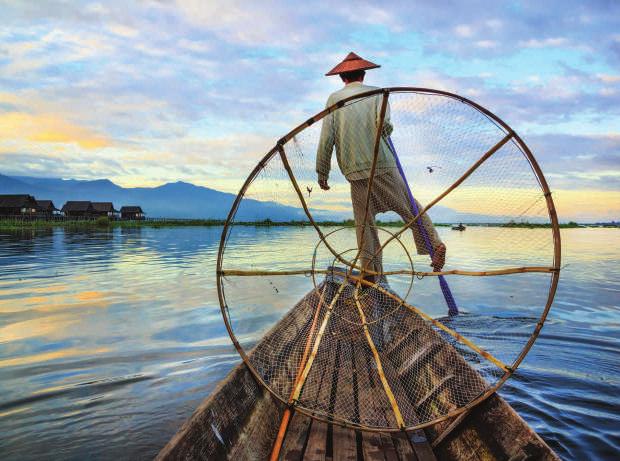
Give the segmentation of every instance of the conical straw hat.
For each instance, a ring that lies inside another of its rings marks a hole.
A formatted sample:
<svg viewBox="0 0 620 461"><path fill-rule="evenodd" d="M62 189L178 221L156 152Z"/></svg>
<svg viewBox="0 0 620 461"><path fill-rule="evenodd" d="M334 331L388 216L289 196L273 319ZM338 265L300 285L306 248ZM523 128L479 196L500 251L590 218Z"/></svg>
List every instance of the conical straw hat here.
<svg viewBox="0 0 620 461"><path fill-rule="evenodd" d="M351 51L345 58L345 59L326 74L326 76L337 75L343 73L360 70L366 70L380 67L381 66L366 60L365 60L356 54Z"/></svg>

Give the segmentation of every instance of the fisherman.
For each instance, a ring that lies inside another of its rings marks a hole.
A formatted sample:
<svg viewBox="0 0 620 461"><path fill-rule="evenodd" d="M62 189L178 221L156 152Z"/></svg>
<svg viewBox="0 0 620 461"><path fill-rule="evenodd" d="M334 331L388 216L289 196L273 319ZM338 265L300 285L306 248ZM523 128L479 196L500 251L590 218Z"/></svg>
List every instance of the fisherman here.
<svg viewBox="0 0 620 461"><path fill-rule="evenodd" d="M406 224L415 217L404 180L398 170L394 156L386 140L393 130L390 120L389 105L386 110L368 209L366 224L364 220L369 179L373 161L375 140L381 112L381 95L359 100L332 113L324 118L317 151L316 166L319 187L324 190L330 190L328 182L332 152L335 145L338 164L343 174L350 183L352 204L357 233L357 241L360 252L359 260L362 268L382 275L382 256L379 250L381 246L375 223L375 215L389 211L397 212ZM350 96L378 89L364 84L365 70L381 67L351 52L325 76L339 75L346 86L328 96L326 108ZM430 254L420 227L423 227L433 249L431 265L435 271L440 271L445 262L446 247L439 237L428 215L424 213L418 220L421 226L416 224L411 227L418 255ZM378 283L378 276L367 275L366 280ZM416 201L417 209L422 210L422 206Z"/></svg>

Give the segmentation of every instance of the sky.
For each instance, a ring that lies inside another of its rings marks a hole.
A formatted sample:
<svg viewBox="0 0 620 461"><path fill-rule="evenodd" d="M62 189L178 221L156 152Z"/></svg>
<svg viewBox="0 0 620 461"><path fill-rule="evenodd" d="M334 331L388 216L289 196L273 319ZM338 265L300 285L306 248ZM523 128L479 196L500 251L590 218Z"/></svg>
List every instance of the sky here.
<svg viewBox="0 0 620 461"><path fill-rule="evenodd" d="M383 67L367 75L367 83L378 86L421 86L457 92L483 105L509 123L532 149L557 197L561 218L587 220L620 219L620 1L465 1L345 2L253 2L201 0L153 1L0 1L0 174L90 179L107 178L122 186L153 186L181 180L235 193L255 163L289 130L323 108L328 94L342 86L338 78L323 76L351 50Z"/></svg>

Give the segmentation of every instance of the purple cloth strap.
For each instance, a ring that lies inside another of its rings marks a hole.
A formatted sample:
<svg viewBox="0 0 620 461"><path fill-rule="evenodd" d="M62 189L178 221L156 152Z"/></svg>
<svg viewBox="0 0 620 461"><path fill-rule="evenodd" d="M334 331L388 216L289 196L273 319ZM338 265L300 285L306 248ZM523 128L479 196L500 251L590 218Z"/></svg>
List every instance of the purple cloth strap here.
<svg viewBox="0 0 620 461"><path fill-rule="evenodd" d="M397 167L406 187L413 214L416 216L419 214L419 210L408 183L394 146L390 137L387 137L388 144L393 154ZM448 313L451 317L459 313L456 303L446 280L444 276L440 274L439 279L440 286L448 308ZM415 222L419 230L423 237L427 249L432 259L434 255L434 248L433 248L427 231L424 227L419 219Z"/></svg>

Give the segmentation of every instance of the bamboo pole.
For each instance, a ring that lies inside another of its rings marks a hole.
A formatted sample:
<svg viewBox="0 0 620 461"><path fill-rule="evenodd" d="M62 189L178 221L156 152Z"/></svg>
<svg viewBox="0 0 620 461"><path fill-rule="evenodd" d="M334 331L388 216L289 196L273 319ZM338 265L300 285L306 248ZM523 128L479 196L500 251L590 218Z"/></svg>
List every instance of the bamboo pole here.
<svg viewBox="0 0 620 461"><path fill-rule="evenodd" d="M270 457L270 461L278 461L279 456L292 413L290 404L293 403L293 390L289 399L289 406L287 406L284 412L278 432ZM323 303L323 298L326 287L324 284L317 305L302 357L299 364L293 389L294 389L302 371L305 366L308 354L318 319L319 314Z"/></svg>
<svg viewBox="0 0 620 461"><path fill-rule="evenodd" d="M333 307L339 298L347 283L346 277L340 286L336 294L328 306L325 316L317 334L312 350L301 375L294 388L291 398L293 402L297 401L301 392L301 390L306 380L315 358L321 341L325 332L326 327L333 311Z"/></svg>
<svg viewBox="0 0 620 461"><path fill-rule="evenodd" d="M455 182L429 203L408 223L407 223L391 237L386 240L376 252L375 256L381 252L393 239L399 236L417 222L418 219L462 183L466 179L483 163L510 140L514 136L514 132L511 130L503 138L483 155L459 178Z"/></svg>
<svg viewBox="0 0 620 461"><path fill-rule="evenodd" d="M325 245L334 256L336 258L344 264L349 265L347 261L340 257L336 250L329 244L325 238L325 236L316 223L310 212L302 192L300 188L283 147L283 144L278 143L276 148L281 158L284 167L287 173L307 217L319 236L320 240L324 241Z"/></svg>
<svg viewBox="0 0 620 461"><path fill-rule="evenodd" d="M358 298L358 292L357 288L354 292L354 299L362 324L363 331L374 358L377 369L377 372L387 397L391 405L396 420L399 427L404 429L406 425L396 399L386 378L384 372L380 357L373 340L369 332L368 325L366 318Z"/></svg>
<svg viewBox="0 0 620 461"><path fill-rule="evenodd" d="M524 266L522 267L509 268L483 271L471 271L455 269L446 271L421 271L401 270L389 271L383 272L383 275L402 275L429 276L449 275L472 276L494 276L515 274L522 273L550 273L557 272L557 268L553 267L539 266ZM346 275L340 271L320 269L310 269L308 270L294 270L274 271L258 270L254 271L250 270L224 270L220 271L220 275L224 277L233 276L281 276L298 275L329 274Z"/></svg>
<svg viewBox="0 0 620 461"><path fill-rule="evenodd" d="M365 280L361 277L354 276L350 276L350 278L356 280L360 283L372 287L383 294L400 303L405 307L447 333L463 344L464 344L495 365L499 368L507 372L512 372L512 368L508 366L488 352L480 348L471 341L445 325L441 322L431 317L420 309L414 306L409 304L394 294L387 290L377 284Z"/></svg>
<svg viewBox="0 0 620 461"><path fill-rule="evenodd" d="M279 271L257 270L256 271L250 270L224 270L220 271L220 275L224 277L231 276L278 276L301 275L312 275L313 273L317 274L326 274L330 271L324 270L320 270L309 269L305 270L289 270Z"/></svg>
<svg viewBox="0 0 620 461"><path fill-rule="evenodd" d="M362 228L358 251L352 265L355 266L363 250L363 245L366 233L371 193L375 175L379 149L383 131L383 125L385 121L385 117L389 95L389 92L385 91L383 95L380 111L379 120L376 133L373 154L373 158L371 166L370 175L368 179L368 184L364 215L362 223L356 223L356 226L361 225ZM367 268L362 265L361 276L363 276L367 272ZM376 257L378 253L373 256Z"/></svg>
<svg viewBox="0 0 620 461"><path fill-rule="evenodd" d="M455 269L446 271L431 271L427 272L423 271L415 271L401 270L384 272L384 275L405 275L428 276L454 275L469 276L494 276L515 274L522 273L550 273L558 271L555 267L535 266L523 266L525 267L520 267L481 271L471 271Z"/></svg>

